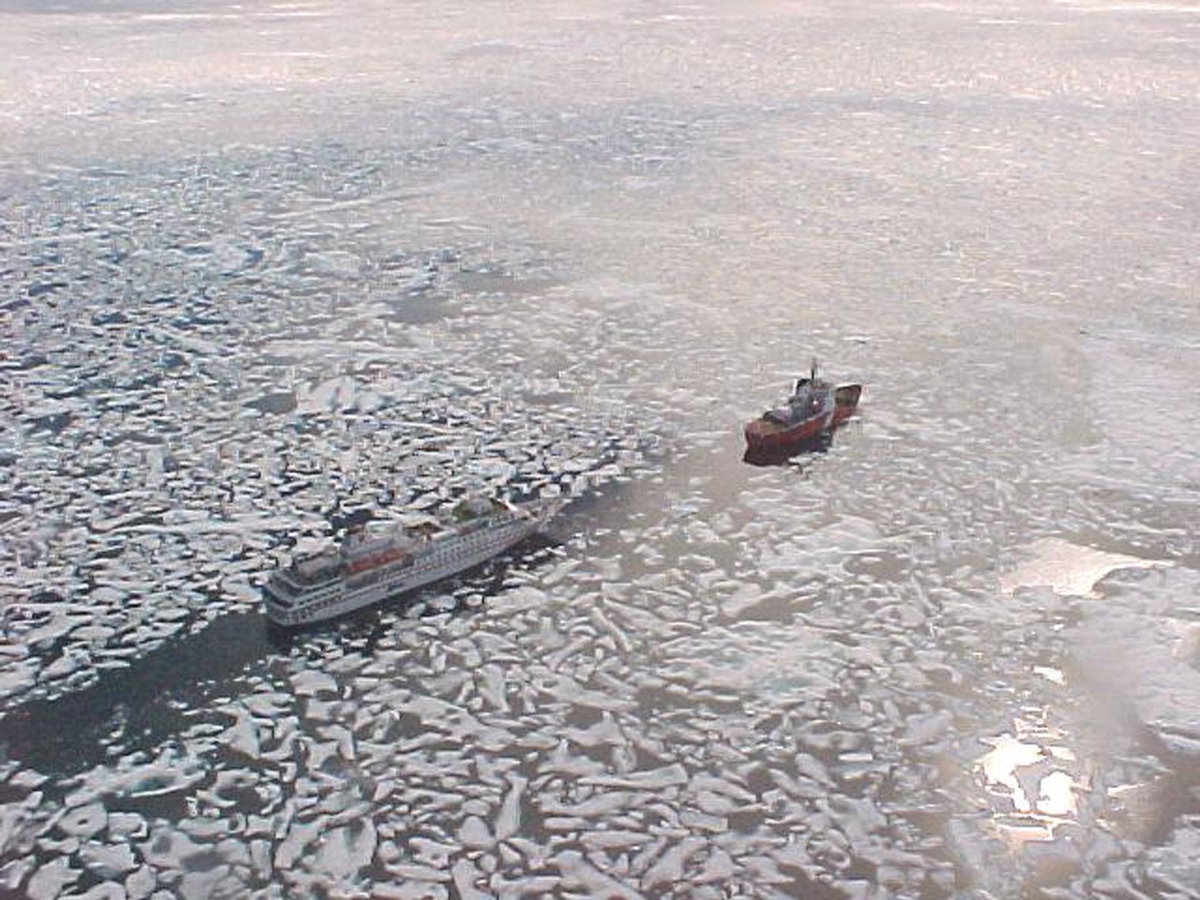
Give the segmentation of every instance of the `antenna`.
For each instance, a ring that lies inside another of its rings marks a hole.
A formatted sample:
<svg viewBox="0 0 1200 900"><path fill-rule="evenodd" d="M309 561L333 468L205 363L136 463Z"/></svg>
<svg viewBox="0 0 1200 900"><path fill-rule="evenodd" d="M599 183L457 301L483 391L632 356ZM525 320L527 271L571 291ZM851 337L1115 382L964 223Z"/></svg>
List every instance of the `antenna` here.
<svg viewBox="0 0 1200 900"><path fill-rule="evenodd" d="M817 379L818 359L814 356L811 361L811 374L810 372L811 381L815 384Z"/></svg>

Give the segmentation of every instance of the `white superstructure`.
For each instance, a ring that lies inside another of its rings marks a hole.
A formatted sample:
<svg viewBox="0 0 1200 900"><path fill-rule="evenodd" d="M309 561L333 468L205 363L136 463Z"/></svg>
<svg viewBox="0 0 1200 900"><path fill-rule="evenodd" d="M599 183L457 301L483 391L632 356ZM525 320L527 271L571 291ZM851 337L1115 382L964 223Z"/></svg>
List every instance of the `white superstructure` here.
<svg viewBox="0 0 1200 900"><path fill-rule="evenodd" d="M338 546L307 557L273 573L264 588L267 615L272 622L286 627L299 626L332 618L465 571L499 554L538 531L561 506L560 499L546 499L511 505L497 501L465 501L455 508L450 525L411 529L399 528L375 537L355 535Z"/></svg>

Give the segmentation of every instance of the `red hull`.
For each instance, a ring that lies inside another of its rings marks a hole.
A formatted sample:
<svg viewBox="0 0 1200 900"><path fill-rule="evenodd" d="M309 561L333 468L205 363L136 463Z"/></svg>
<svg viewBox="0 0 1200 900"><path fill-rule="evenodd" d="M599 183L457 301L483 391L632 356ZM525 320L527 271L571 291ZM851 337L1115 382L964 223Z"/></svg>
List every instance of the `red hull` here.
<svg viewBox="0 0 1200 900"><path fill-rule="evenodd" d="M800 423L790 428L783 428L760 419L753 420L745 425L744 432L748 447L752 450L761 451L768 451L784 449L814 440L825 430L825 417L821 416Z"/></svg>
<svg viewBox="0 0 1200 900"><path fill-rule="evenodd" d="M857 384L843 384L834 389L834 408L831 416L823 413L788 427L761 417L745 424L744 431L749 451L757 453L771 453L793 448L814 442L824 434L841 425L855 413L862 388Z"/></svg>

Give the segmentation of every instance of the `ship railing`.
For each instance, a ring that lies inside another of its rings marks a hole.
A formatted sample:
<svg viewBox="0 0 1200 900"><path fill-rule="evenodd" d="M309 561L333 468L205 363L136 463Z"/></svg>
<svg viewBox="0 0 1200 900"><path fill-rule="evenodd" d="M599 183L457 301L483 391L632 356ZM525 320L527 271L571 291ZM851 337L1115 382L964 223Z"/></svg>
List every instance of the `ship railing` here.
<svg viewBox="0 0 1200 900"><path fill-rule="evenodd" d="M311 565L312 561L296 564L278 573L296 589L303 590L322 585L336 580L341 570L340 560L333 559L318 566Z"/></svg>
<svg viewBox="0 0 1200 900"><path fill-rule="evenodd" d="M285 570L275 570L270 576L267 582L266 587L276 594L288 594L296 592L299 588L292 579L288 577Z"/></svg>
<svg viewBox="0 0 1200 900"><path fill-rule="evenodd" d="M515 510L505 509L493 512L463 525L457 532L459 534L466 534L492 527L513 518Z"/></svg>
<svg viewBox="0 0 1200 900"><path fill-rule="evenodd" d="M272 579L263 587L269 602L284 608L289 608L295 603L296 597L286 590L280 590L286 583L281 580Z"/></svg>

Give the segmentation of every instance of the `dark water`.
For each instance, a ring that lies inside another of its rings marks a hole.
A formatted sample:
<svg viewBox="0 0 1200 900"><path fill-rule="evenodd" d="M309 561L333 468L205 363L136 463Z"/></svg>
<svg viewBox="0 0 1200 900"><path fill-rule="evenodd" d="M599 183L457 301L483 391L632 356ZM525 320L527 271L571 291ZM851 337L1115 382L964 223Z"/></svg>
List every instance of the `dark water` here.
<svg viewBox="0 0 1200 900"><path fill-rule="evenodd" d="M0 4L0 285L0 534L4 640L0 648L0 890L20 896L385 896L1176 897L1200 895L1200 683L1197 221L1197 13L1171 4L582 4L573 6L135 3ZM465 489L523 494L554 488L577 496L546 539L461 579L326 628L283 637L266 628L257 587L276 562L349 522L437 504ZM773 403L814 354L833 376L866 384L860 415L822 451L766 467L743 463L740 423Z"/></svg>

